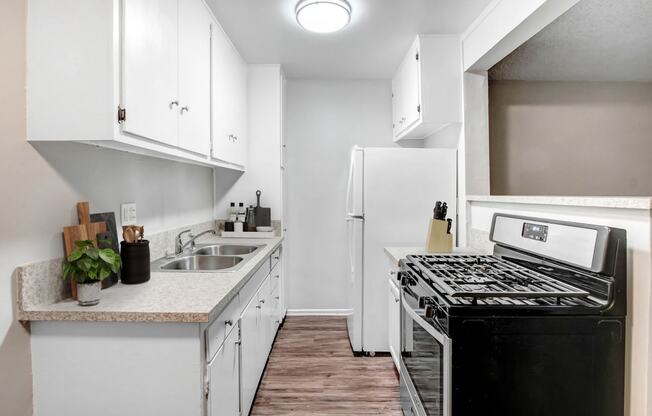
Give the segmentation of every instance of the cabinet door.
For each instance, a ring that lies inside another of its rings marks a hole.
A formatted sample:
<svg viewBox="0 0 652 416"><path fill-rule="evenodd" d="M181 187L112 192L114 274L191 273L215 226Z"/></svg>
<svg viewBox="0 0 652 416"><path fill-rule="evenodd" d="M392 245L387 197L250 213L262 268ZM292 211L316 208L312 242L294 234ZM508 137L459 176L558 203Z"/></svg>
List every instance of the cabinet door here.
<svg viewBox="0 0 652 416"><path fill-rule="evenodd" d="M271 330L271 341L272 345L277 332L279 326L281 321L281 314L280 291L280 286L276 285L272 291L270 295L270 299L271 305L270 310L271 320L270 318Z"/></svg>
<svg viewBox="0 0 652 416"><path fill-rule="evenodd" d="M234 154L233 159L234 163L244 166L246 165L247 153L247 84L248 68L246 64L237 53L235 59L233 82L234 87L233 104L233 110L232 117L234 121L235 138L234 145Z"/></svg>
<svg viewBox="0 0 652 416"><path fill-rule="evenodd" d="M212 68L213 84L212 88L213 102L213 136L212 157L226 162L243 165L246 157L246 121L247 67L217 22L213 31L212 44Z"/></svg>
<svg viewBox="0 0 652 416"><path fill-rule="evenodd" d="M268 276L260 287L258 294L259 303L261 306L259 323L261 338L261 349L259 357L260 358L259 365L262 373L271 348L272 338L272 312L273 304L271 300L270 278Z"/></svg>
<svg viewBox="0 0 652 416"><path fill-rule="evenodd" d="M240 365L240 332L237 325L230 333L225 342L209 365L209 372L210 387L208 401L209 416L238 416L240 413L240 375L239 371Z"/></svg>
<svg viewBox="0 0 652 416"><path fill-rule="evenodd" d="M255 294L244 311L241 321L241 354L242 365L241 382L242 414L248 414L254 399L259 379L259 354L261 339L258 322L260 306L258 300L258 295Z"/></svg>
<svg viewBox="0 0 652 416"><path fill-rule="evenodd" d="M403 125L403 129L409 128L420 119L420 94L419 51L419 43L417 39L412 46L406 58L402 74L402 88L403 96L401 104L402 108L401 111L405 119Z"/></svg>
<svg viewBox="0 0 652 416"><path fill-rule="evenodd" d="M388 304L388 332L389 350L397 368L399 367L400 338L400 293L392 281L392 279L389 279L388 284L388 296L387 300Z"/></svg>
<svg viewBox="0 0 652 416"><path fill-rule="evenodd" d="M178 97L177 93L178 59L178 19L177 0L131 0L123 2L123 32L122 105L128 112L121 131L175 146L178 142Z"/></svg>
<svg viewBox="0 0 652 416"><path fill-rule="evenodd" d="M206 8L201 0L181 0L179 6L179 147L204 155L208 155L210 147L211 99L210 87L211 73L211 26L212 20Z"/></svg>

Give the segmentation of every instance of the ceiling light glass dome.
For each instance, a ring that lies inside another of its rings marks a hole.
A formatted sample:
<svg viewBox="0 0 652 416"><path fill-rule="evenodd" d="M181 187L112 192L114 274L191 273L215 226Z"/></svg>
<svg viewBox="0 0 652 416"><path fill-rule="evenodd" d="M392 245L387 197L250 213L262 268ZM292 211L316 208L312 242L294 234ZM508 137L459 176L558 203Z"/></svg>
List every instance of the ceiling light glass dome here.
<svg viewBox="0 0 652 416"><path fill-rule="evenodd" d="M295 11L297 22L305 29L313 32L322 33L331 33L342 29L349 24L352 10L350 4L345 0L301 0L296 6Z"/></svg>

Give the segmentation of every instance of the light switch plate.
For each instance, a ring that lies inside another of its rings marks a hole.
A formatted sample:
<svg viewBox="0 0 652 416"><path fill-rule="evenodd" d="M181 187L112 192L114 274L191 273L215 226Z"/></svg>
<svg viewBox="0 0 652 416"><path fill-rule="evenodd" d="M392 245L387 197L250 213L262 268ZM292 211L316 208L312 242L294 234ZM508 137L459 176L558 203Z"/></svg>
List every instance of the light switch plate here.
<svg viewBox="0 0 652 416"><path fill-rule="evenodd" d="M136 225L137 219L137 214L136 203L122 203L121 206L121 221L123 226L128 225Z"/></svg>

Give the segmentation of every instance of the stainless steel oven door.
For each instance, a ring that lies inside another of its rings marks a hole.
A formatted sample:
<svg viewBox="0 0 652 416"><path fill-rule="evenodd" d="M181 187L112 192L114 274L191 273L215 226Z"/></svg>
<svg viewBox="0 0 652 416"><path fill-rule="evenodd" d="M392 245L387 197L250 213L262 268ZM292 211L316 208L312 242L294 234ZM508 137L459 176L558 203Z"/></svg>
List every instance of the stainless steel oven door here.
<svg viewBox="0 0 652 416"><path fill-rule="evenodd" d="M425 320L425 313L423 309L419 309L412 298L402 293L401 324L401 364L400 368L401 390L401 403L405 416L451 416L451 358L452 354L451 341L433 320Z"/></svg>

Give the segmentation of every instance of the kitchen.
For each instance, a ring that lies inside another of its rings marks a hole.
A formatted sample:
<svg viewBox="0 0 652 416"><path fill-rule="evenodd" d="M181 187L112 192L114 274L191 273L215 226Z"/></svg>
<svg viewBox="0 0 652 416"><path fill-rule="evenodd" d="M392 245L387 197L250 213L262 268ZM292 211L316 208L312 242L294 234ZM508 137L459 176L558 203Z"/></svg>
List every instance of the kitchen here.
<svg viewBox="0 0 652 416"><path fill-rule="evenodd" d="M425 255L429 229L445 243L432 252L452 250L458 255L508 255L515 250L591 276L604 274L623 252L611 249L627 231L626 274L617 268L615 292L626 287L627 298L603 313L628 330L611 355L591 355L615 367L607 378L590 378L578 370L580 382L610 387L611 400L599 401L564 406L561 414L650 414L650 201L646 178L648 141L627 138L645 136L650 105L648 61L636 58L650 56L649 6L640 0L613 8L598 0L336 1L339 33L311 33L311 1L299 8L298 1L79 1L9 0L1 5L0 43L7 56L0 66L0 89L9 105L2 116L2 187L4 191L0 328L0 404L3 414L401 414L467 414L479 411L470 392L461 403L455 391L478 391L474 384L460 384L454 307L449 310L453 350L452 379L439 386L452 394L431 403L420 390L416 398L400 393L411 346L400 332L402 307L409 304L396 275L435 273L419 261ZM130 262L122 258L123 281L100 292L97 306L78 306L62 276L64 226L85 230L93 225L76 203L87 201L89 215L113 213L116 240L148 239L150 280L128 285ZM542 252L521 247L547 238L570 223L577 232L603 236L605 258L594 263L576 249ZM212 252L204 256L238 263L216 272L180 270L202 266L174 263L190 251ZM255 238L237 238L236 228L248 224L250 206L270 214ZM499 376L506 382L521 373L497 355L498 367L477 377ZM529 400L516 400L504 414L521 414L542 399L524 383ZM595 73L567 76L561 71L583 67L571 58L583 49ZM530 227L515 243L503 230L515 216ZM451 227L432 221L436 201L446 202ZM594 141L583 141L566 116L586 121ZM550 101L549 91L572 91L575 106ZM571 295L600 299L600 280ZM244 219L229 220L231 203L243 203ZM536 52L542 46L570 46L557 56ZM623 130L614 130L613 112L628 119ZM608 65L606 49L629 65ZM515 73L544 67L550 77ZM607 42L621 26L629 28L617 42ZM572 44L574 24L585 43ZM606 83L602 96L586 87ZM592 145L607 154L577 150ZM358 388L341 388L349 377ZM560 145L574 150L560 158ZM601 105L593 119L586 114ZM89 395L86 384L99 386Z"/></svg>

